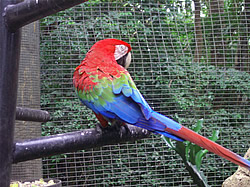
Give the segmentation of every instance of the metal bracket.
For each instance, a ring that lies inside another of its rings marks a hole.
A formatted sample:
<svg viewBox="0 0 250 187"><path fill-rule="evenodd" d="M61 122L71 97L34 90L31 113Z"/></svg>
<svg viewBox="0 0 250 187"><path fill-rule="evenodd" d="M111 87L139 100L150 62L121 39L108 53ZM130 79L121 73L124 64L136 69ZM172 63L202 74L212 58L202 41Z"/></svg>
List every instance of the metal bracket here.
<svg viewBox="0 0 250 187"><path fill-rule="evenodd" d="M46 111L36 109L24 108L20 107L16 107L16 120L27 121L42 122L46 122L50 120L50 114Z"/></svg>

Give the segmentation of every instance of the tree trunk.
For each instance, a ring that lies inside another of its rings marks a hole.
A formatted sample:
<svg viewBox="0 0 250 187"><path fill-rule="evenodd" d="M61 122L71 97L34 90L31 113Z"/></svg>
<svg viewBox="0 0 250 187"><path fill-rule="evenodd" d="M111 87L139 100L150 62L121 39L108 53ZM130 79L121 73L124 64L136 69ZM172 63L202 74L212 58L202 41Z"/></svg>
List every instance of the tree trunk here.
<svg viewBox="0 0 250 187"><path fill-rule="evenodd" d="M241 23L240 24L240 28L239 33L240 31L239 43L236 56L235 57L235 69L242 71L247 71L248 73L250 69L248 61L250 57L249 53L249 49L248 40L250 29L250 2L249 0L245 2L245 9L240 16Z"/></svg>
<svg viewBox="0 0 250 187"><path fill-rule="evenodd" d="M203 38L202 27L200 13L201 9L200 0L194 0L195 8L195 23L194 21L195 29L194 27L195 31L195 54L194 61L196 62L200 62L200 60L202 56L203 42Z"/></svg>
<svg viewBox="0 0 250 187"><path fill-rule="evenodd" d="M209 5L209 13L211 18L212 24L211 45L211 63L217 66L220 66L225 64L225 56L226 52L225 48L225 43L223 40L223 36L224 20L223 16L224 12L224 0L210 0L208 1Z"/></svg>

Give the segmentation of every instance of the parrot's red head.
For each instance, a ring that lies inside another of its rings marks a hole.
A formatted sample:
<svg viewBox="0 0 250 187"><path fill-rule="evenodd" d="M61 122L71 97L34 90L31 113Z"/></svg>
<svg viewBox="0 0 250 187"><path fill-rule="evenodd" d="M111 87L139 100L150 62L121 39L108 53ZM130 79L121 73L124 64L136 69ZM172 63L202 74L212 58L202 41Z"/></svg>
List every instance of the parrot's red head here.
<svg viewBox="0 0 250 187"><path fill-rule="evenodd" d="M80 88L79 85L83 86L87 83L93 85L98 83L91 82L93 81L88 78L92 73L92 75L97 74L99 79L106 76L110 78L115 77L119 77L121 71L125 72L130 64L131 60L131 46L127 43L123 41L115 39L105 39L97 42L93 45L86 55L86 56L79 66L75 70L73 77L73 83L76 88Z"/></svg>
<svg viewBox="0 0 250 187"><path fill-rule="evenodd" d="M91 52L99 53L103 54L102 53L114 56L114 57L118 64L124 67L124 68L128 68L130 64L131 60L131 54L130 52L132 48L131 47L129 44L121 40L115 39L105 39L97 42L92 46L88 53L93 53Z"/></svg>

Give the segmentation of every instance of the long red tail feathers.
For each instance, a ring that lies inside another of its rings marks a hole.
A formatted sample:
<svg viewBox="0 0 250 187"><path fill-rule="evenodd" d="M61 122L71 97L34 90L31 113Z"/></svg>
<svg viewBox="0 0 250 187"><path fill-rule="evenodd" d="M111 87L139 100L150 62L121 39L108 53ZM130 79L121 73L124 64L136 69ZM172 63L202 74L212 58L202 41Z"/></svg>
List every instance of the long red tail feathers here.
<svg viewBox="0 0 250 187"><path fill-rule="evenodd" d="M238 165L247 168L249 171L250 169L250 161L249 161L238 155L229 150L214 142L204 137L189 129L185 127L182 127L178 132L173 130L169 128L166 129L166 131L171 133L181 138L191 142L210 151Z"/></svg>

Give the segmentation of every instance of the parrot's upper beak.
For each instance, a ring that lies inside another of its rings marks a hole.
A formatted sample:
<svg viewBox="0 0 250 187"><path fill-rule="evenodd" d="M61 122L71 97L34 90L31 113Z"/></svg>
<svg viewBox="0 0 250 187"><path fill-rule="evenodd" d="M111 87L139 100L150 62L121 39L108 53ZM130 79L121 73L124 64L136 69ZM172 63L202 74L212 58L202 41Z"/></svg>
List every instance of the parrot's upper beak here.
<svg viewBox="0 0 250 187"><path fill-rule="evenodd" d="M117 60L117 63L122 66L126 69L128 68L131 62L131 53L130 52L128 53L120 58L120 59Z"/></svg>

